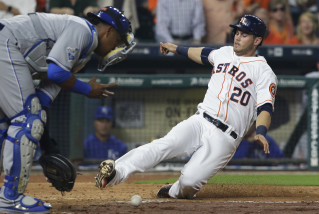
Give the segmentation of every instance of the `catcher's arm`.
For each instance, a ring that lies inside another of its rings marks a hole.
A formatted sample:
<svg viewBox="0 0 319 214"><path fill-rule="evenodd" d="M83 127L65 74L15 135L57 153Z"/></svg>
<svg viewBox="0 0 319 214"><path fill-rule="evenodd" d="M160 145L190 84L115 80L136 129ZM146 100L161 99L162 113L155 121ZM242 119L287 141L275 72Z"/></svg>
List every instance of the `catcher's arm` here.
<svg viewBox="0 0 319 214"><path fill-rule="evenodd" d="M87 83L81 81L74 76L74 74L70 73L70 72L63 69L56 64L52 62L51 62L48 67L47 76L48 74L48 79L59 85L62 89L70 90L77 93L85 95L90 98L103 98L114 95L114 93L107 90L110 88L118 85L117 83L103 84L97 82L97 77L95 76Z"/></svg>

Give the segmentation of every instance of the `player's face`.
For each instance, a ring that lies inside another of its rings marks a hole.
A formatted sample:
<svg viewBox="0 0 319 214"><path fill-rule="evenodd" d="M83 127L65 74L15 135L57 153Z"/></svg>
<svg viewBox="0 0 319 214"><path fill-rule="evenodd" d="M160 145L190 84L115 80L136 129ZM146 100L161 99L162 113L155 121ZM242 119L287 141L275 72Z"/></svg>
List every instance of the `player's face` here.
<svg viewBox="0 0 319 214"><path fill-rule="evenodd" d="M261 38L259 37L255 37L251 34L246 33L240 30L237 30L234 39L234 52L235 52L237 56L254 56L255 54L256 49L257 45L261 42Z"/></svg>
<svg viewBox="0 0 319 214"><path fill-rule="evenodd" d="M108 54L111 50L116 49L114 48L123 44L123 42L120 37L120 35L113 27L109 26L107 26L105 32L100 36L98 46L95 50L94 52L98 55L103 57Z"/></svg>
<svg viewBox="0 0 319 214"><path fill-rule="evenodd" d="M100 136L107 137L110 133L110 131L112 127L112 121L104 118L100 119L98 119L94 121L95 128L96 130L96 134Z"/></svg>

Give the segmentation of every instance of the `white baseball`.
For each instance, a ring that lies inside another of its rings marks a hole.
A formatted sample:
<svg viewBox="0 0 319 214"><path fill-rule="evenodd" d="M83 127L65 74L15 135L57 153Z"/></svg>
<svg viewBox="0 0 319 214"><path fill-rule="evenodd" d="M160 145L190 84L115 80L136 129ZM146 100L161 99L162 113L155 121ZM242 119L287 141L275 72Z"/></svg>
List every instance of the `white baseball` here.
<svg viewBox="0 0 319 214"><path fill-rule="evenodd" d="M137 207L138 206L140 205L142 201L142 197L139 195L135 195L131 197L131 199L130 204Z"/></svg>

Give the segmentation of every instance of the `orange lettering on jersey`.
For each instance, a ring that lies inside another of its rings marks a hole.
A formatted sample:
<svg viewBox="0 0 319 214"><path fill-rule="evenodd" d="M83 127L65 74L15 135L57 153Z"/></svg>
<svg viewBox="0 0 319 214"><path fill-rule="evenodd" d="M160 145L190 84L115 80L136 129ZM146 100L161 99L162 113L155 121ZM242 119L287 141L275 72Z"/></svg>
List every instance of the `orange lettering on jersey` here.
<svg viewBox="0 0 319 214"><path fill-rule="evenodd" d="M277 84L274 83L270 84L269 89L271 96L274 98L276 94L276 85Z"/></svg>

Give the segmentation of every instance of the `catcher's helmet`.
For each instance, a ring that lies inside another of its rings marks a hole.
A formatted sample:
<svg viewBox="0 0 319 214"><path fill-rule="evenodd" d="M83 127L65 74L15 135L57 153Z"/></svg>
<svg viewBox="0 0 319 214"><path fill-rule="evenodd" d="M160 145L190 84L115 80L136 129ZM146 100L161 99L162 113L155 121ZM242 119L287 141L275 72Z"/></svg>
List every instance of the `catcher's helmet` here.
<svg viewBox="0 0 319 214"><path fill-rule="evenodd" d="M259 18L253 15L245 15L240 18L238 23L236 24L230 24L230 27L234 28L233 31L233 36L234 38L237 29L239 29L247 33L252 34L258 37L262 37L262 39L264 39L266 32L266 26L263 21ZM261 42L259 45L260 45L263 43Z"/></svg>
<svg viewBox="0 0 319 214"><path fill-rule="evenodd" d="M126 45L128 45L127 36L127 34L132 32L130 21L124 16L122 12L121 12L116 8L109 6L102 8L99 12L95 13L90 12L86 14L89 17L95 17L104 22L110 25L116 29L119 33L122 39Z"/></svg>

